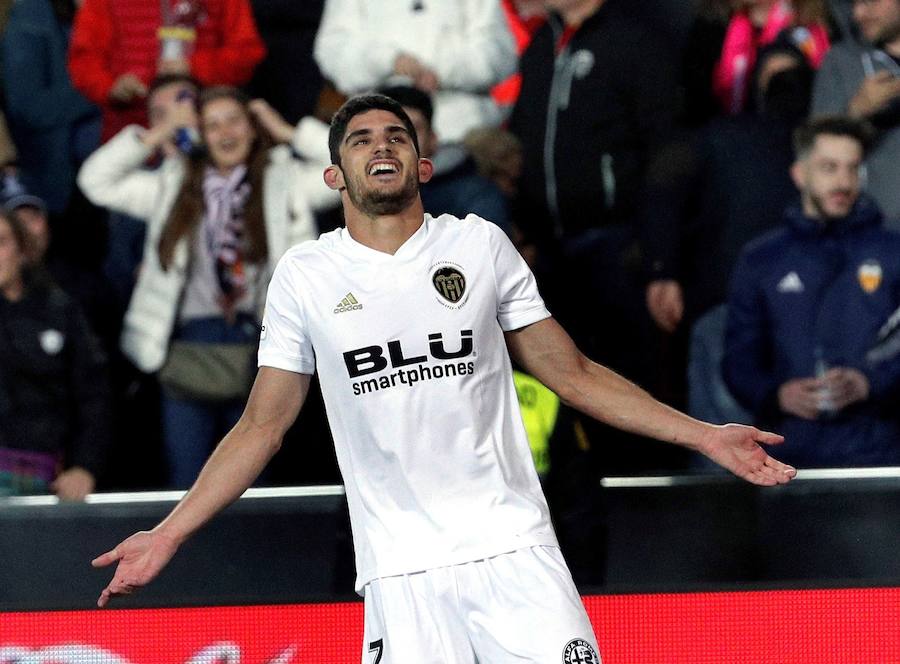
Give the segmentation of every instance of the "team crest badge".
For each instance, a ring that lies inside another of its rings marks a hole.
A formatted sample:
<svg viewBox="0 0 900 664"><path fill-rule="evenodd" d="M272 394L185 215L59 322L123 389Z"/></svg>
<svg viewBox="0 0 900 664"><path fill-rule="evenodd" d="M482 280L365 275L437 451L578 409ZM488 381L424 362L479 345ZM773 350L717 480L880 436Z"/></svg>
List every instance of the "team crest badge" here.
<svg viewBox="0 0 900 664"><path fill-rule="evenodd" d="M562 660L564 664L601 664L601 659L591 644L585 640L581 639L573 639L565 647Z"/></svg>
<svg viewBox="0 0 900 664"><path fill-rule="evenodd" d="M860 265L858 269L857 275L860 286L867 293L873 293L880 287L883 276L882 268L879 262L875 260L867 260Z"/></svg>
<svg viewBox="0 0 900 664"><path fill-rule="evenodd" d="M441 303L452 308L459 308L464 304L467 298L467 281L461 267L452 263L443 263L432 267L431 280Z"/></svg>

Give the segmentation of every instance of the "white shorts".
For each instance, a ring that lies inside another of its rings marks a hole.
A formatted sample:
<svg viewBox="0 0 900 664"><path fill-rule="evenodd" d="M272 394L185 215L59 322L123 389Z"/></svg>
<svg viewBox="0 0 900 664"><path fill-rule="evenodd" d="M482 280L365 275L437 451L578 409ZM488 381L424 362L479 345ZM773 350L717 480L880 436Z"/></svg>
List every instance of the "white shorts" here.
<svg viewBox="0 0 900 664"><path fill-rule="evenodd" d="M465 564L373 580L365 587L365 621L362 664L600 664L599 649L588 617L559 549L539 546L528 548Z"/></svg>

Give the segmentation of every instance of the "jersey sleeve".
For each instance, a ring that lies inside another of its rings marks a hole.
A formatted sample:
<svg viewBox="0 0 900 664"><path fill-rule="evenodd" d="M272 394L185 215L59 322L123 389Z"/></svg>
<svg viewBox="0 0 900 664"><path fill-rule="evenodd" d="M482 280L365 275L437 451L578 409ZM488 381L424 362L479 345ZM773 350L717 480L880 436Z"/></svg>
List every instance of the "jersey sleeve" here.
<svg viewBox="0 0 900 664"><path fill-rule="evenodd" d="M266 304L260 338L258 361L259 367L266 366L304 374L313 374L315 370L315 356L309 333L303 302L303 290L299 288L300 274L291 267L290 254L281 260L275 270L268 289Z"/></svg>
<svg viewBox="0 0 900 664"><path fill-rule="evenodd" d="M530 269L510 240L498 226L489 222L483 222L487 230L497 296L497 317L501 327L505 332L521 328L549 317L550 313L547 309L537 287L536 281Z"/></svg>

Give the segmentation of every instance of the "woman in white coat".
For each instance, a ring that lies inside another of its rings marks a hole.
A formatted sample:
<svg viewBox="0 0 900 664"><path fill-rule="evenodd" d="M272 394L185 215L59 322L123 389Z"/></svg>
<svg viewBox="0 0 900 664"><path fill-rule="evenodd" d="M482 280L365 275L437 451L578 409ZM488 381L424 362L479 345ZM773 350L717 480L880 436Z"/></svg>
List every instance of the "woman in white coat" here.
<svg viewBox="0 0 900 664"><path fill-rule="evenodd" d="M82 167L77 183L93 203L147 221L148 228L143 265L125 317L121 343L122 351L140 370L149 373L159 372L163 391L163 433L171 487L186 488L192 483L217 440L238 420L248 385L241 374L250 377L268 280L277 261L291 245L317 236L312 210L336 205L338 201L322 181L322 169L329 163L326 125L308 117L292 128L265 101L249 101L241 92L228 86L203 90L194 106L194 100L183 101L164 123L149 130L129 126L93 154ZM186 154L172 147L180 130L197 123L202 147ZM144 168L147 158L161 149L167 156L155 171ZM234 358L247 357L244 367Z"/></svg>

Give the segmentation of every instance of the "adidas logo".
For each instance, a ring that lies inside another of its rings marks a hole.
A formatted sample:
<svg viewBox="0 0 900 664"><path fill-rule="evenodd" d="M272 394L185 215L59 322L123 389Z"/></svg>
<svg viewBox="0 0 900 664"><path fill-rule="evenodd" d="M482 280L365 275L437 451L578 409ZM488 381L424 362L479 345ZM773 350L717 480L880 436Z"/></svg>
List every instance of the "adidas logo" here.
<svg viewBox="0 0 900 664"><path fill-rule="evenodd" d="M359 303L352 293L348 293L337 305L333 312L336 314L362 309L363 305Z"/></svg>
<svg viewBox="0 0 900 664"><path fill-rule="evenodd" d="M776 288L778 292L784 293L795 292L799 293L805 291L804 286L799 276L795 271L792 271L784 276L778 284Z"/></svg>

